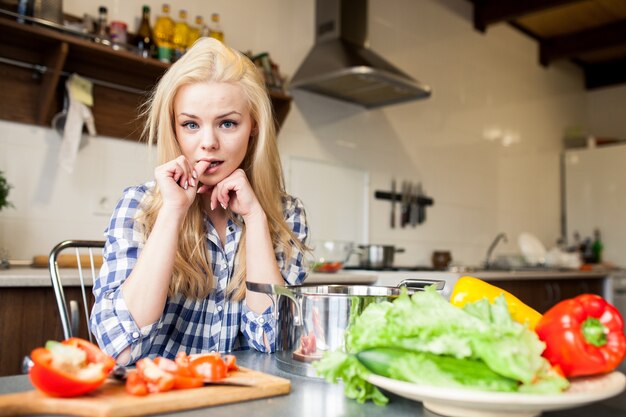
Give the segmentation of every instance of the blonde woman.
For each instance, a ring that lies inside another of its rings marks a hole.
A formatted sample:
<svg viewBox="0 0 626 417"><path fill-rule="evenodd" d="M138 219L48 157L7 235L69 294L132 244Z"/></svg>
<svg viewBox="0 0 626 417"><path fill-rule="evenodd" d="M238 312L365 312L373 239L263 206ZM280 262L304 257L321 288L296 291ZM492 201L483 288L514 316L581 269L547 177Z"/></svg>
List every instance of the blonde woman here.
<svg viewBox="0 0 626 417"><path fill-rule="evenodd" d="M172 358L180 351L194 353L252 348L266 352L274 351L275 324L270 297L246 290L245 281L280 284L300 284L306 276L303 260L308 229L304 210L299 200L285 193L270 102L261 76L248 58L213 39L201 39L162 76L147 105L145 133L150 144L156 143L159 164L154 171L154 181L126 189L113 214L105 235L104 264L94 285L95 304L91 317L92 329L100 346L122 364L131 364L145 356L163 356Z"/></svg>

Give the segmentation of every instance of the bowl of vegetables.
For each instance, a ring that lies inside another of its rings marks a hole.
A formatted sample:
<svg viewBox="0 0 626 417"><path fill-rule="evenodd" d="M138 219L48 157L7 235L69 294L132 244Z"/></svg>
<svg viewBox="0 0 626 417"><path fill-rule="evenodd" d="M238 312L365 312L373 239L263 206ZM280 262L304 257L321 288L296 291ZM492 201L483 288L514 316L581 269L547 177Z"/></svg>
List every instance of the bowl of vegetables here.
<svg viewBox="0 0 626 417"><path fill-rule="evenodd" d="M316 241L312 243L313 259L311 265L311 269L315 272L331 273L336 272L341 269L355 251L353 242L333 240L324 240L322 241Z"/></svg>

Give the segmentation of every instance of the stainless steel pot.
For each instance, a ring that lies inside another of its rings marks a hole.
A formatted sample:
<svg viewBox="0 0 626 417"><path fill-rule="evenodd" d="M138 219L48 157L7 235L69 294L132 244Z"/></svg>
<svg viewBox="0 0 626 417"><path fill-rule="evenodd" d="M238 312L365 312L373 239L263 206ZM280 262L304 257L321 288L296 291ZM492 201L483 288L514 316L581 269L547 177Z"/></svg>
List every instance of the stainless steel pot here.
<svg viewBox="0 0 626 417"><path fill-rule="evenodd" d="M393 301L400 293L400 286L406 286L410 293L424 288L432 284L437 284L437 290L443 290L446 281L424 280L405 280L397 287L385 287L358 285L287 286L253 283L247 282L248 290L271 295L275 304L274 313L277 321L276 336L276 356L278 367L284 371L306 376L316 377L315 370L311 367L310 363L320 359L323 353L328 350L336 350L344 347L344 333L351 321L362 312L368 304L386 301Z"/></svg>
<svg viewBox="0 0 626 417"><path fill-rule="evenodd" d="M395 253L400 253L406 251L402 248L397 248L393 245L367 244L369 245L359 245L360 250L360 267L368 269L378 269L393 268Z"/></svg>

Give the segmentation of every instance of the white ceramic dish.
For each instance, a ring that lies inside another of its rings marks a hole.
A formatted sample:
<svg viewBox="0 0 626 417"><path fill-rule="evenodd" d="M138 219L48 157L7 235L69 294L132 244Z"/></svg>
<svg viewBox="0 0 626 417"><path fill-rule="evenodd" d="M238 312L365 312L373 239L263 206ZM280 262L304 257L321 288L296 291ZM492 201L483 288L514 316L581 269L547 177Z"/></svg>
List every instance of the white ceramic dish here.
<svg viewBox="0 0 626 417"><path fill-rule="evenodd" d="M530 233L524 232L519 235L518 240L518 244L521 252L528 264L533 265L544 264L546 261L547 250L541 241L537 237Z"/></svg>
<svg viewBox="0 0 626 417"><path fill-rule="evenodd" d="M424 407L443 416L454 417L531 417L540 415L544 411L558 410L577 407L612 397L622 392L626 386L626 376L620 372L614 372L605 375L572 379L569 389L563 393L550 395L493 392L465 389L459 389L428 386L395 380L372 374L368 378L369 382L383 389L406 398L422 402Z"/></svg>

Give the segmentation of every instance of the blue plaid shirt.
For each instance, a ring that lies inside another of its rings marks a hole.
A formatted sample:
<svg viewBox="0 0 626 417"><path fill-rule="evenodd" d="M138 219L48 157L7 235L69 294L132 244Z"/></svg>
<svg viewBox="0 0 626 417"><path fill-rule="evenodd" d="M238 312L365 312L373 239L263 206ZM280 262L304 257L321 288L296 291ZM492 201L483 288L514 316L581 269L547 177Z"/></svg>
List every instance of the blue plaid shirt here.
<svg viewBox="0 0 626 417"><path fill-rule="evenodd" d="M234 259L242 231L236 223L229 219L227 227L226 244L222 245L216 230L206 217L205 223L210 257L217 287L205 299L189 299L179 294L167 298L162 317L156 322L140 328L131 315L121 293L121 285L134 268L143 245L141 227L135 219L141 209L141 201L154 186L154 181L135 187L127 188L117 205L105 233L106 239L103 255L104 261L99 276L94 283L95 304L91 314L91 329L101 347L109 354L116 357L130 345L131 351L130 364L143 357L163 356L172 358L181 350L189 354L213 351L225 352L252 347L263 352L273 352L275 348L275 320L272 306L261 314L251 311L243 301L232 301L226 297L225 290L234 270ZM306 270L303 264L304 254L294 246L291 258L286 260L284 252L278 250L275 255L284 280L289 284L300 284L306 278ZM297 238L304 242L308 233L304 208L300 200L287 195L283 200L283 211L287 222ZM264 343L264 335L269 343L269 350Z"/></svg>

